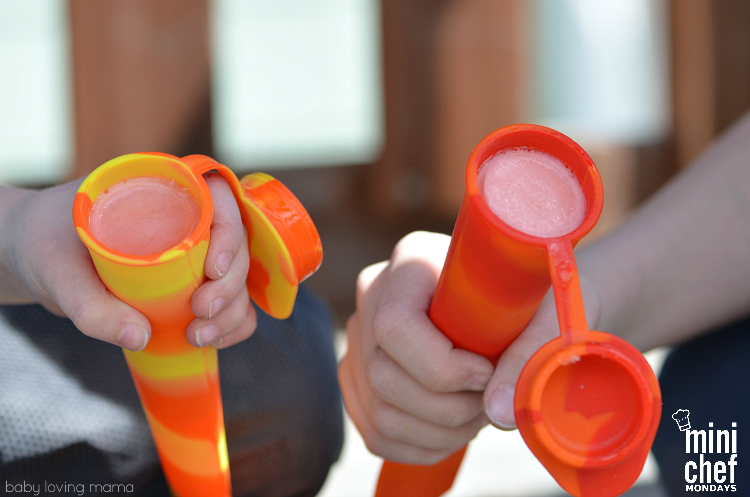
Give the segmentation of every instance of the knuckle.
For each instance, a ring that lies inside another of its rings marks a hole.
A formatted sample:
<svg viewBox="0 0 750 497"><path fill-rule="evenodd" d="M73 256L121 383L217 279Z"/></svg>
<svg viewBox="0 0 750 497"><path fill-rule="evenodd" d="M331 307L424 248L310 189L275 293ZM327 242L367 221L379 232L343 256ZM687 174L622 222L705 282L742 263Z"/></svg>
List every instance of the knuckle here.
<svg viewBox="0 0 750 497"><path fill-rule="evenodd" d="M353 334L359 331L359 325L358 327L359 322L357 313L356 312L347 318L346 327L347 334L351 336Z"/></svg>
<svg viewBox="0 0 750 497"><path fill-rule="evenodd" d="M384 261L366 267L359 272L356 283L356 299L357 307L360 308L364 303L364 299L370 290L374 282L382 272L386 270L388 263Z"/></svg>
<svg viewBox="0 0 750 497"><path fill-rule="evenodd" d="M481 402L478 407L472 402L463 402L452 408L441 413L441 425L451 428L458 428L473 420L481 411Z"/></svg>
<svg viewBox="0 0 750 497"><path fill-rule="evenodd" d="M250 254L247 242L247 234L243 226L241 234L242 238L241 239L240 248L238 251L234 262L238 265L237 270L238 274L242 275L241 281L241 285L246 288L246 280L250 265Z"/></svg>
<svg viewBox="0 0 750 497"><path fill-rule="evenodd" d="M116 339L116 337L99 337L97 332L103 331L102 323L106 322L107 311L103 306L91 305L87 300L83 299L74 304L67 314L79 330L87 336L112 340Z"/></svg>
<svg viewBox="0 0 750 497"><path fill-rule="evenodd" d="M244 299L236 299L226 308L218 312L226 312L227 326L224 327L229 331L235 330L241 328L246 322L248 314L247 309L247 305L244 301Z"/></svg>
<svg viewBox="0 0 750 497"><path fill-rule="evenodd" d="M380 436L369 430L365 430L362 434L363 440L368 450L377 456L387 458L389 453L389 445L387 441Z"/></svg>
<svg viewBox="0 0 750 497"><path fill-rule="evenodd" d="M465 421L463 417L457 413L444 413L442 421L442 425L449 428L455 428L459 427L463 425Z"/></svg>
<svg viewBox="0 0 750 497"><path fill-rule="evenodd" d="M244 323L250 313L250 301L248 297L240 293L233 299L236 303L237 307L237 312Z"/></svg>
<svg viewBox="0 0 750 497"><path fill-rule="evenodd" d="M409 250L412 245L417 241L424 236L424 233L419 231L415 232L412 232L406 235L398 241L394 247L392 254L392 258L397 258L404 252Z"/></svg>
<svg viewBox="0 0 750 497"><path fill-rule="evenodd" d="M398 439L401 434L401 428L395 421L393 413L381 403L371 411L371 422L381 436L387 439Z"/></svg>
<svg viewBox="0 0 750 497"><path fill-rule="evenodd" d="M351 369L352 367L349 355L348 354L343 357L338 366L337 372L337 376L341 391L345 407L360 431L362 430L356 416L358 411L355 407L359 404L359 397L354 384L354 374Z"/></svg>
<svg viewBox="0 0 750 497"><path fill-rule="evenodd" d="M222 338L222 344L235 344L244 341L252 335L254 331L254 327L249 324L246 319L237 329L229 333Z"/></svg>
<svg viewBox="0 0 750 497"><path fill-rule="evenodd" d="M199 287L193 294L191 298L191 309L194 315L199 318L203 320L207 320L209 312L209 299L205 296L205 292L201 291L202 287Z"/></svg>
<svg viewBox="0 0 750 497"><path fill-rule="evenodd" d="M246 310L246 318L245 322L250 331L250 334L254 333L257 327L257 315L254 308L250 304L249 306L249 299Z"/></svg>
<svg viewBox="0 0 750 497"><path fill-rule="evenodd" d="M367 376L368 384L375 394L380 398L387 401L392 401L395 397L395 392L397 388L397 384L394 380L392 372L388 366L387 361L384 361L380 356L382 348L369 363L367 366Z"/></svg>
<svg viewBox="0 0 750 497"><path fill-rule="evenodd" d="M503 356L502 359L504 363L504 369L507 371L513 371L515 381L517 379L521 371L530 358L519 348L509 348Z"/></svg>
<svg viewBox="0 0 750 497"><path fill-rule="evenodd" d="M234 331L229 333L222 336L215 342L210 345L215 348L220 349L225 348L231 345L234 341L236 334Z"/></svg>
<svg viewBox="0 0 750 497"><path fill-rule="evenodd" d="M372 326L372 333L377 343L381 346L392 338L394 334L398 332L400 328L400 324L405 322L403 312L396 303L384 303L376 311L373 317Z"/></svg>
<svg viewBox="0 0 750 497"><path fill-rule="evenodd" d="M346 386L346 382L342 381L348 374L347 360L348 354L345 354L342 359L337 366L337 376L341 385L341 391L344 398L345 404L348 391Z"/></svg>
<svg viewBox="0 0 750 497"><path fill-rule="evenodd" d="M451 373L443 365L436 363L429 363L423 383L430 391L437 392L449 392L454 390L453 385L455 383Z"/></svg>
<svg viewBox="0 0 750 497"><path fill-rule="evenodd" d="M357 277L356 284L356 290L358 294L363 293L369 285L369 275L370 267L366 267L359 272Z"/></svg>
<svg viewBox="0 0 750 497"><path fill-rule="evenodd" d="M211 237L214 244L218 241L227 248L229 252L237 252L242 243L242 239L244 234L243 227L238 211L236 214L230 209L218 207L224 203L216 203L217 207L216 212L223 212L215 217L211 226Z"/></svg>

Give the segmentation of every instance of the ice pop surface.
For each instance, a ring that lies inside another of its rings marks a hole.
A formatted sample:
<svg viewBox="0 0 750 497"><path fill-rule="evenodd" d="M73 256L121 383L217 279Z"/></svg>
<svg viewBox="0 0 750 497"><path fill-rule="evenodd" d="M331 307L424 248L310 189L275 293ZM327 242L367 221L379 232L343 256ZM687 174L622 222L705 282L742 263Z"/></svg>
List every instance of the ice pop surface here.
<svg viewBox="0 0 750 497"><path fill-rule="evenodd" d="M200 211L196 202L186 189L171 179L154 176L144 176L120 181L101 192L93 204L89 217L89 228L92 236L108 248L130 255L145 255L158 253L178 245L182 241L194 230L200 219Z"/></svg>
<svg viewBox="0 0 750 497"><path fill-rule="evenodd" d="M490 157L480 166L477 177L478 186L483 198L492 212L505 223L518 230L531 235L544 238L552 238L562 236L575 230L584 220L586 204L584 195L580 185L574 174L558 159L542 152L526 149L514 149L500 152Z"/></svg>

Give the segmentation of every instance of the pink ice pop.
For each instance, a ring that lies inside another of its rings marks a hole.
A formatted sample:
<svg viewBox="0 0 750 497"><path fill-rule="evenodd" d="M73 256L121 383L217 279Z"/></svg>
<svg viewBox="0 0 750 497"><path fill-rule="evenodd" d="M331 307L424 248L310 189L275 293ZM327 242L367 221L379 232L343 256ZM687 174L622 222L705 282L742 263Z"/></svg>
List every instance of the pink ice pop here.
<svg viewBox="0 0 750 497"><path fill-rule="evenodd" d="M583 192L574 174L558 159L542 152L526 149L513 149L502 151L488 158L480 167L477 177L477 181L481 194L491 211L504 222L514 228L530 235L545 238L552 238L565 235L576 229L584 221L586 204Z"/></svg>
<svg viewBox="0 0 750 497"><path fill-rule="evenodd" d="M130 255L144 255L158 253L173 247L187 238L197 225L200 219L199 207L187 190L171 179L154 176L146 176L128 179L114 184L97 197L90 212L90 229L93 236L101 243L111 249Z"/></svg>

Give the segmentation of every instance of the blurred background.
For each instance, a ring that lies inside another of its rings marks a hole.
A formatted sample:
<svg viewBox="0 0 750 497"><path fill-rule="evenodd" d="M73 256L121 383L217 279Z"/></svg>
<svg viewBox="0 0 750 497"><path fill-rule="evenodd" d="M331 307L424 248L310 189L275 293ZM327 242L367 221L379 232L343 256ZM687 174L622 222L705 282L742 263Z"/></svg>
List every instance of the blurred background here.
<svg viewBox="0 0 750 497"><path fill-rule="evenodd" d="M395 241L413 229L451 230L463 192L463 170L470 151L489 131L521 121L545 124L562 131L584 146L600 168L606 191L604 214L593 237L612 229L635 206L693 157L750 105L750 3L741 0L309 0L0 0L0 181L19 186L43 186L83 176L107 160L126 153L150 150L182 155L202 152L227 164L239 174L265 170L285 182L306 205L322 233L326 263L308 283L329 299L341 324L352 310L355 276L363 266L387 258Z"/></svg>
<svg viewBox="0 0 750 497"><path fill-rule="evenodd" d="M303 201L320 231L325 253L324 265L307 283L329 300L341 327L354 308L355 276L364 266L387 258L395 242L410 230L425 229L450 233L464 191L463 172L470 150L490 131L509 124L529 121L554 127L580 143L595 160L604 181L605 201L602 219L590 237L600 236L620 223L631 210L692 159L750 105L750 2L741 0L279 0L0 0L0 183L38 188L83 176L113 157L139 151L211 155L239 174L265 170L285 183Z"/></svg>
<svg viewBox="0 0 750 497"><path fill-rule="evenodd" d="M413 229L451 230L464 189L463 170L470 151L488 132L511 123L532 122L552 126L581 143L598 164L605 184L605 210L594 237L615 227L629 211L696 155L750 105L750 4L743 0L301 0L1 0L0 5L0 181L19 186L44 186L86 175L103 162L126 153L151 150L181 155L200 153L215 157L240 174L264 170L284 181L305 204L319 228L325 248L325 265L308 283L329 299L341 324L352 310L356 273L366 265L387 258L395 241Z"/></svg>

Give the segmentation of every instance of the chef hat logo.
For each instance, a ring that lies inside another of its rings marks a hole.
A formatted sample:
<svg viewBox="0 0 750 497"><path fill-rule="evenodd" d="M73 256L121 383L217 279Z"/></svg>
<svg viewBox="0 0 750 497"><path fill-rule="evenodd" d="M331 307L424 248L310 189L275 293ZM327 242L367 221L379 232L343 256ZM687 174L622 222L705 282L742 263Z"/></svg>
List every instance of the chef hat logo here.
<svg viewBox="0 0 750 497"><path fill-rule="evenodd" d="M690 413L689 410L681 409L675 412L672 416L681 431L690 430L691 428L689 417Z"/></svg>

